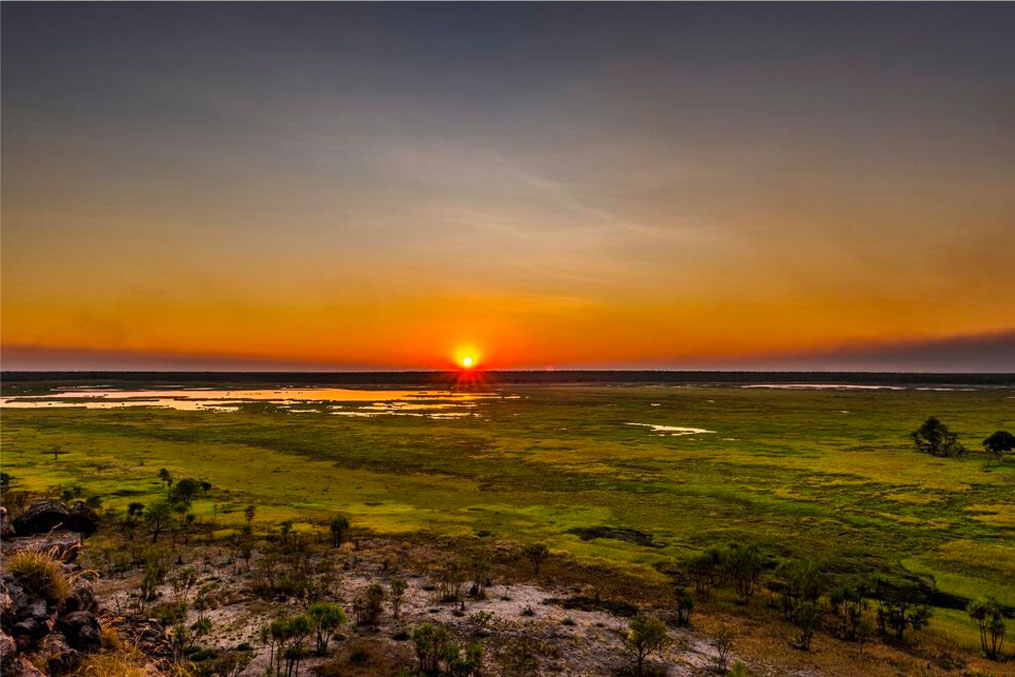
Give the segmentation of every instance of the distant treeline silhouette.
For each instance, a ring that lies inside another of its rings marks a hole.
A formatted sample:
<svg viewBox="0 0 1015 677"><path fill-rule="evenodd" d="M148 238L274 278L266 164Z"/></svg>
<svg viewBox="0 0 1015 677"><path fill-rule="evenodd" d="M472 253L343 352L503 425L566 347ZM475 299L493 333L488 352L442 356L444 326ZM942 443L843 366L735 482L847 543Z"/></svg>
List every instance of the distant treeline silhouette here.
<svg viewBox="0 0 1015 677"><path fill-rule="evenodd" d="M476 372L484 384L698 384L790 384L794 383L905 386L1015 386L1015 373L911 373L770 371L683 371L649 370L504 370ZM20 383L71 383L222 385L295 386L357 385L396 385L441 387L452 386L460 380L460 371L317 372L208 372L178 371L4 371L1 378L5 384ZM478 381L470 378L473 385Z"/></svg>

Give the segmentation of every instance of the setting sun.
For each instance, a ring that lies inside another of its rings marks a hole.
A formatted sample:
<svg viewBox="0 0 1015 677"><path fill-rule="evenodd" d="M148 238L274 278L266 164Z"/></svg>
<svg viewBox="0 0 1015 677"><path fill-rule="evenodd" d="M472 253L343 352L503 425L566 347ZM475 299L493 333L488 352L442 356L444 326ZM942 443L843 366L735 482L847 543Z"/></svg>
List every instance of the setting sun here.
<svg viewBox="0 0 1015 677"><path fill-rule="evenodd" d="M461 359L461 363L464 368L470 368L473 366L474 362L473 358L470 356L465 356Z"/></svg>

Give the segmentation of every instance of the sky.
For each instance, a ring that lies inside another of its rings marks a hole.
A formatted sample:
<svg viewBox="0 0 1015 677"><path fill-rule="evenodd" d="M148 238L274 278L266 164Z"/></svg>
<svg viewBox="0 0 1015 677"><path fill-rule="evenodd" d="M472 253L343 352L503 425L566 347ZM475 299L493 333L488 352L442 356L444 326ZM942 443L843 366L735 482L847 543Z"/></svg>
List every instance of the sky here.
<svg viewBox="0 0 1015 677"><path fill-rule="evenodd" d="M0 353L3 369L193 368L441 369L472 355L481 368L782 368L1015 372L1015 5L1003 3L502 4L2 3L2 230L0 234Z"/></svg>

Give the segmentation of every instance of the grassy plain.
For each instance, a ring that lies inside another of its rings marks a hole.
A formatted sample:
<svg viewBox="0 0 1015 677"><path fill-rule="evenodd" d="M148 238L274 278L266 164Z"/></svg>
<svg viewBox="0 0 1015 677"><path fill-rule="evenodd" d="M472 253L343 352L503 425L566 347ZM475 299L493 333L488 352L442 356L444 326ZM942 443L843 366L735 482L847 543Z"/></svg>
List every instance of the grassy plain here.
<svg viewBox="0 0 1015 677"><path fill-rule="evenodd" d="M439 420L406 416L350 417L315 412L291 413L265 402L244 404L237 413L151 409L5 409L2 414L2 461L16 488L42 491L73 483L103 497L106 507L122 508L130 501L148 502L164 492L155 474L164 466L175 475L210 480L217 488L213 500L198 500L194 509L203 520L215 512L222 529L241 524L243 506L257 504L257 523L266 528L291 518L307 528L339 510L357 525L384 533L424 530L454 535L491 535L525 542L542 541L577 558L640 570L648 577L661 577L657 567L712 545L752 540L778 556L816 559L837 576L875 572L919 575L942 591L966 597L991 596L1015 606L1015 466L988 467L980 453L960 459L939 459L914 452L907 435L929 415L939 415L971 449L994 430L1015 428L1015 401L1012 389L810 391L687 386L507 386L498 392L515 397L485 400L471 417ZM976 650L975 628L962 612L942 610L929 630ZM700 428L715 432L674 436L630 423ZM592 529L604 528L640 531L638 539L589 538ZM56 461L50 452L56 444L63 452Z"/></svg>

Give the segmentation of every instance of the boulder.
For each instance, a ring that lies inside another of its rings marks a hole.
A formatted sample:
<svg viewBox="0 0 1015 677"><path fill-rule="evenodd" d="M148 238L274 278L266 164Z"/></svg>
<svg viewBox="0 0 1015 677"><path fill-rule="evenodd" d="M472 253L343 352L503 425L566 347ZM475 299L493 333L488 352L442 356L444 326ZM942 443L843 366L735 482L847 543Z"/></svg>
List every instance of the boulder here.
<svg viewBox="0 0 1015 677"><path fill-rule="evenodd" d="M61 632L56 631L48 634L39 644L37 651L39 657L45 661L49 674L62 674L72 668L77 661L78 651L71 647Z"/></svg>
<svg viewBox="0 0 1015 677"><path fill-rule="evenodd" d="M56 528L79 532L85 535L90 535L96 531L99 521L98 515L81 501L77 501L69 508L61 502L48 500L34 504L23 513L14 519L13 526L17 535L22 536L47 533Z"/></svg>
<svg viewBox="0 0 1015 677"><path fill-rule="evenodd" d="M58 618L56 626L65 636L70 646L80 651L86 651L98 648L101 644L101 636L100 625L94 614L89 611L72 611Z"/></svg>
<svg viewBox="0 0 1015 677"><path fill-rule="evenodd" d="M66 613L77 611L86 611L93 612L97 611L97 604L90 586L87 583L79 582L64 601L62 609Z"/></svg>
<svg viewBox="0 0 1015 677"><path fill-rule="evenodd" d="M81 547L82 541L82 534L77 532L64 530L58 530L41 535L21 537L7 540L2 543L2 552L5 557L20 551L52 552L55 558L67 563L75 560Z"/></svg>
<svg viewBox="0 0 1015 677"><path fill-rule="evenodd" d="M17 657L13 662L10 670L4 672L4 677L47 677L42 671L34 665L25 657Z"/></svg>
<svg viewBox="0 0 1015 677"><path fill-rule="evenodd" d="M14 639L1 629L0 631L0 666L4 672L10 667L14 660L17 648Z"/></svg>
<svg viewBox="0 0 1015 677"><path fill-rule="evenodd" d="M46 624L33 617L26 617L13 624L10 630L11 635L15 641L20 652L30 648L36 644L37 640L48 632L48 628Z"/></svg>
<svg viewBox="0 0 1015 677"><path fill-rule="evenodd" d="M0 507L0 538L6 539L12 536L13 534L12 528L9 520L9 516L6 507Z"/></svg>

